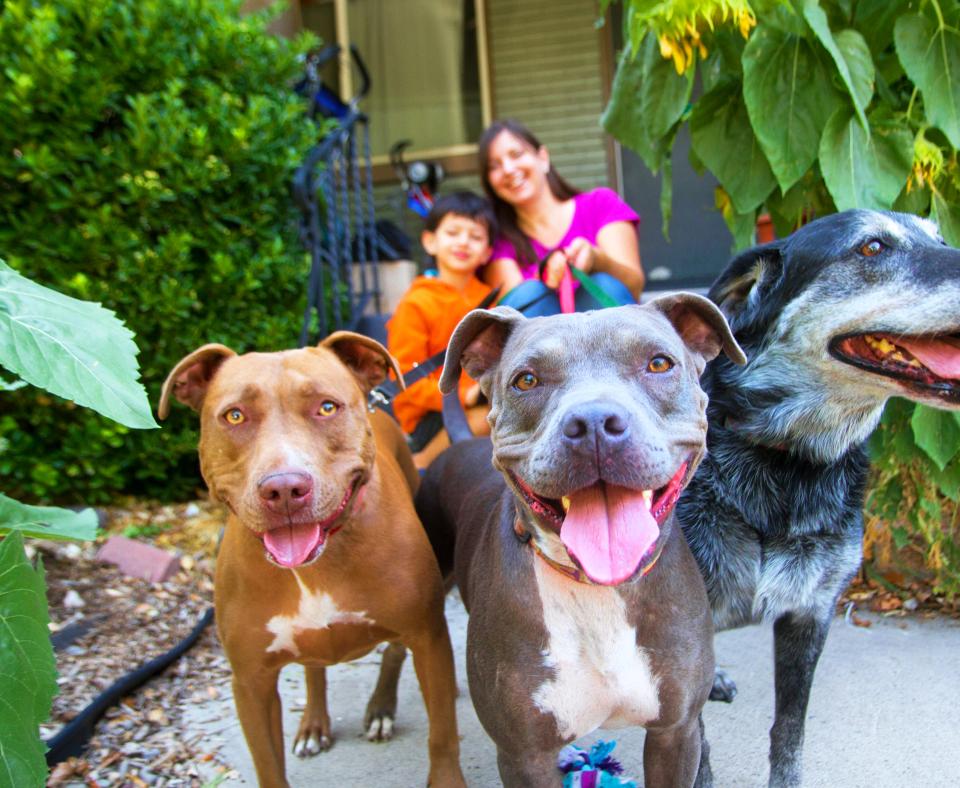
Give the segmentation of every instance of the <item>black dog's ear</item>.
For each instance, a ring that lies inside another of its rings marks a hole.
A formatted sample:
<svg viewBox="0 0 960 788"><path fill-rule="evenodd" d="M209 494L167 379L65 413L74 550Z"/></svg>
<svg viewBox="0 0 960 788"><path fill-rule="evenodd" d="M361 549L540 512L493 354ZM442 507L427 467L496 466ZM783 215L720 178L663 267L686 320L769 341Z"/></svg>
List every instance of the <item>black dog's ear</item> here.
<svg viewBox="0 0 960 788"><path fill-rule="evenodd" d="M782 245L780 241L753 247L731 260L710 289L708 296L714 303L718 305L735 331L740 327L743 317L755 310L763 293L773 287L776 282L780 280L783 268Z"/></svg>
<svg viewBox="0 0 960 788"><path fill-rule="evenodd" d="M702 373L706 363L716 357L722 350L735 364L745 365L747 360L742 350L734 338L728 323L719 308L706 298L692 293L677 293L651 300L648 305L661 311L673 325L675 329L689 349L695 356L698 374Z"/></svg>
<svg viewBox="0 0 960 788"><path fill-rule="evenodd" d="M455 390L459 379L461 366L473 379L478 380L498 363L507 339L517 322L527 320L520 312L510 307L501 306L491 309L476 309L467 314L455 329L448 346L439 385L441 392L448 393Z"/></svg>

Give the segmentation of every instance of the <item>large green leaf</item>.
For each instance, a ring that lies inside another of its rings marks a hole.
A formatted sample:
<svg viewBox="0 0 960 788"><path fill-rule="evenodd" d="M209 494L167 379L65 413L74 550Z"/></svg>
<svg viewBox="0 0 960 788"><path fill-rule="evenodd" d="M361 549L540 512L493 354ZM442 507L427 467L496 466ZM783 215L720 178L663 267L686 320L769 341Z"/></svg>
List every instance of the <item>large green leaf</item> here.
<svg viewBox="0 0 960 788"><path fill-rule="evenodd" d="M921 405L917 405L911 419L911 426L917 444L937 466L942 471L960 449L960 427L956 414Z"/></svg>
<svg viewBox="0 0 960 788"><path fill-rule="evenodd" d="M803 0L803 15L817 38L831 56L843 83L852 100L859 121L864 131L870 131L865 111L872 97L874 89L874 67L869 48L860 33L854 30L844 30L834 36L829 26L827 16L817 0Z"/></svg>
<svg viewBox="0 0 960 788"><path fill-rule="evenodd" d="M138 382L137 349L130 331L109 311L97 304L71 298L33 282L0 261L0 363L29 383L93 409L129 427L142 428L156 427L143 386Z"/></svg>
<svg viewBox="0 0 960 788"><path fill-rule="evenodd" d="M737 213L745 214L757 208L777 185L774 176L753 132L742 96L740 80L731 79L720 84L697 101L690 118L692 148L695 154L714 175L730 196Z"/></svg>
<svg viewBox="0 0 960 788"><path fill-rule="evenodd" d="M832 83L830 70L812 43L803 37L761 23L750 37L743 54L744 82L744 96L752 127L782 191L786 192L813 164L817 158L820 138L827 121L841 102L840 94Z"/></svg>
<svg viewBox="0 0 960 788"><path fill-rule="evenodd" d="M952 246L960 246L960 207L957 203L948 201L940 192L934 191L932 195L931 208L931 217L936 221L945 240Z"/></svg>
<svg viewBox="0 0 960 788"><path fill-rule="evenodd" d="M756 211L751 211L745 214L734 214L729 217L723 217L733 237L732 253L742 251L750 247L756 243Z"/></svg>
<svg viewBox="0 0 960 788"><path fill-rule="evenodd" d="M960 31L944 24L942 19L935 22L918 13L901 16L896 22L894 36L897 54L904 69L909 77L921 91L928 121L942 130L954 147L960 147Z"/></svg>
<svg viewBox="0 0 960 788"><path fill-rule="evenodd" d="M852 6L852 18L850 24L857 29L868 34L866 41L872 52L879 58L884 51L893 43L893 30L897 18L910 8L915 0L857 0Z"/></svg>
<svg viewBox="0 0 960 788"><path fill-rule="evenodd" d="M690 69L686 75L678 75L670 62L660 55L655 35L647 34L641 43L636 58L628 47L621 54L611 91L611 97L600 121L604 128L624 144L639 154L652 171L658 171L668 149L664 145L664 139L672 130L687 108L691 91L694 71Z"/></svg>
<svg viewBox="0 0 960 788"><path fill-rule="evenodd" d="M94 510L89 508L79 512L54 507L32 506L20 503L0 493L0 535L14 529L26 535L47 539L67 539L90 540L95 538L99 520Z"/></svg>
<svg viewBox="0 0 960 788"><path fill-rule="evenodd" d="M48 632L48 613L42 564L35 571L24 555L22 536L15 531L0 542L0 721L0 788L24 788L28 786L44 786L46 778L45 748L38 734L38 726L48 718L52 699L57 692L55 662Z"/></svg>
<svg viewBox="0 0 960 788"><path fill-rule="evenodd" d="M911 171L913 150L913 139L908 129L902 127L878 126L869 137L848 108L842 107L833 115L823 133L819 151L820 166L825 183L839 210L862 208L889 210L898 197Z"/></svg>

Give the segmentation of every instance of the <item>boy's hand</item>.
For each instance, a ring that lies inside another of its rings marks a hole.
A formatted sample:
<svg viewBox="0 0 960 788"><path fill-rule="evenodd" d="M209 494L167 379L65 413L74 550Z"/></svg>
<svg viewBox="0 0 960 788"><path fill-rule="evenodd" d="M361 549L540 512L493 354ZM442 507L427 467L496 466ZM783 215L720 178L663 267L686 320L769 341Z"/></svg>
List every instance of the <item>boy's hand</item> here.
<svg viewBox="0 0 960 788"><path fill-rule="evenodd" d="M478 383L474 383L464 392L464 403L465 407L472 407L478 404L481 393L480 387Z"/></svg>

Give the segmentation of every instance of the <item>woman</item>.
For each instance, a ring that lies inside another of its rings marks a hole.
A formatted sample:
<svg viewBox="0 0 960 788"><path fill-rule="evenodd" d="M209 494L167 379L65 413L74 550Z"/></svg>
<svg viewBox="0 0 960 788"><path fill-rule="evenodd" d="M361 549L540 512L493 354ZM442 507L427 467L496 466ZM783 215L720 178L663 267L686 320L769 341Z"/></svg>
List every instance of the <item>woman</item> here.
<svg viewBox="0 0 960 788"><path fill-rule="evenodd" d="M483 187L493 205L502 231L482 276L487 283L509 292L500 302L519 307L538 301L537 307L523 310L529 315L558 312L556 292L567 273L568 264L588 274L606 295L621 303L636 302L646 282L641 264L637 237L638 215L610 189L601 188L581 193L564 180L552 166L548 151L526 127L513 119L492 122L478 142ZM601 305L580 287L576 293L576 309L596 308Z"/></svg>

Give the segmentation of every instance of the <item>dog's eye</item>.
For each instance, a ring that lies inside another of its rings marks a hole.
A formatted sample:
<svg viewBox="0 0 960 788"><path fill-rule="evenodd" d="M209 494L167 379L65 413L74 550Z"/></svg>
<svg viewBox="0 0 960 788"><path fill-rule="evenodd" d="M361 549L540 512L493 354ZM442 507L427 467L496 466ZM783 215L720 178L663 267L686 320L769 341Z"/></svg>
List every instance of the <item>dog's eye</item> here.
<svg viewBox="0 0 960 788"><path fill-rule="evenodd" d="M879 255L887 247L879 239L872 239L871 240L862 245L859 250L860 254L866 257L871 257Z"/></svg>
<svg viewBox="0 0 960 788"><path fill-rule="evenodd" d="M339 406L330 400L322 402L318 410L319 415L326 417L332 416L339 410Z"/></svg>
<svg viewBox="0 0 960 788"><path fill-rule="evenodd" d="M243 423L246 419L244 413L238 408L232 408L225 412L223 417L228 424L235 426Z"/></svg>
<svg viewBox="0 0 960 788"><path fill-rule="evenodd" d="M514 380L512 385L517 389L521 391L528 391L539 385L539 380L532 372L522 372Z"/></svg>
<svg viewBox="0 0 960 788"><path fill-rule="evenodd" d="M654 373L663 373L668 371L673 368L674 364L672 360L663 355L657 355L651 359L647 366L647 371Z"/></svg>

